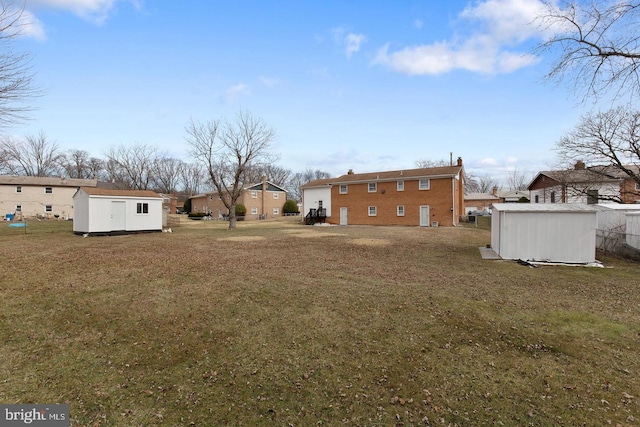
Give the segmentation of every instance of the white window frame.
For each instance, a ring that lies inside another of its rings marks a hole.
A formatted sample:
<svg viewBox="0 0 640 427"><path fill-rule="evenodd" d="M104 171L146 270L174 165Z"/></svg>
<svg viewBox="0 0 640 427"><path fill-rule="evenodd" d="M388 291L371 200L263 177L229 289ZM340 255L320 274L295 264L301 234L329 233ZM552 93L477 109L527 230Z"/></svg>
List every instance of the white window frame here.
<svg viewBox="0 0 640 427"><path fill-rule="evenodd" d="M404 205L398 205L397 208L397 216L401 216L401 217L405 216L405 212Z"/></svg>
<svg viewBox="0 0 640 427"><path fill-rule="evenodd" d="M257 215L258 213L258 208L256 207L252 207L251 210L251 214L253 215Z"/></svg>
<svg viewBox="0 0 640 427"><path fill-rule="evenodd" d="M47 194L53 194L53 187L45 187L44 189L44 193Z"/></svg>
<svg viewBox="0 0 640 427"><path fill-rule="evenodd" d="M397 191L404 191L404 180L398 180L397 183Z"/></svg>
<svg viewBox="0 0 640 427"><path fill-rule="evenodd" d="M373 193L377 192L377 183L375 182L370 182L372 183L368 183L368 191L369 193Z"/></svg>
<svg viewBox="0 0 640 427"><path fill-rule="evenodd" d="M377 216L377 207L375 206L369 206L368 209L368 216Z"/></svg>
<svg viewBox="0 0 640 427"><path fill-rule="evenodd" d="M346 184L340 184L339 189L339 194L347 194L348 192L348 185Z"/></svg>
<svg viewBox="0 0 640 427"><path fill-rule="evenodd" d="M16 205L15 207L15 211L18 212L22 212L22 205Z"/></svg>
<svg viewBox="0 0 640 427"><path fill-rule="evenodd" d="M44 207L44 211L47 213L52 213L53 211L53 206L51 205L45 205Z"/></svg>
<svg viewBox="0 0 640 427"><path fill-rule="evenodd" d="M273 194L273 199L279 199L279 193L275 192Z"/></svg>
<svg viewBox="0 0 640 427"><path fill-rule="evenodd" d="M280 212L279 208L273 208L273 215L276 216L274 215L279 215L280 213Z"/></svg>
<svg viewBox="0 0 640 427"><path fill-rule="evenodd" d="M640 183L636 182L635 183L635 189L636 191L640 191Z"/></svg>
<svg viewBox="0 0 640 427"><path fill-rule="evenodd" d="M148 215L149 213L149 203L145 202L137 202L136 207L136 214L141 215Z"/></svg>
<svg viewBox="0 0 640 427"><path fill-rule="evenodd" d="M421 178L423 179L419 179L419 190L430 190L430 179L428 178ZM425 182L426 180L426 184Z"/></svg>
<svg viewBox="0 0 640 427"><path fill-rule="evenodd" d="M16 186L15 192L18 193L22 193L22 186Z"/></svg>
<svg viewBox="0 0 640 427"><path fill-rule="evenodd" d="M258 198L257 197L257 191L253 190L252 192L251 190L251 197L254 199Z"/></svg>

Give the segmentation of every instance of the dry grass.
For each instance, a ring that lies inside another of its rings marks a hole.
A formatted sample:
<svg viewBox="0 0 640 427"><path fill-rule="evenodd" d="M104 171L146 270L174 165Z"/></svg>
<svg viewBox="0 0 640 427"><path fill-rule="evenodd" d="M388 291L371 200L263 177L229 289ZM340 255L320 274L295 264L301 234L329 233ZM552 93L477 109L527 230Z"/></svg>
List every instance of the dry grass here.
<svg viewBox="0 0 640 427"><path fill-rule="evenodd" d="M527 268L514 263L481 260L477 248L490 242L489 231L480 228L306 227L292 223L263 226L241 224L234 233L212 225L174 229L173 233L83 239L72 235L70 222L31 224L25 233L0 227L0 401L4 403L71 403L72 425L144 426L223 425L351 425L355 426L424 425L637 425L640 417L640 282L637 263L605 258L606 268L545 267Z"/></svg>

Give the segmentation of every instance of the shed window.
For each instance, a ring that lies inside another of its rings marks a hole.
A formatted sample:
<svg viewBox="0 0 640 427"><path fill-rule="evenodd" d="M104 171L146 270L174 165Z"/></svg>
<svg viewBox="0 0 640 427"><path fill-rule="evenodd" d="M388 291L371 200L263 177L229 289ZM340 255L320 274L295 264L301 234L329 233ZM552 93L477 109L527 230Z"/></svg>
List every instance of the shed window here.
<svg viewBox="0 0 640 427"><path fill-rule="evenodd" d="M51 187L45 187L45 194L52 194L53 192L53 188Z"/></svg>
<svg viewBox="0 0 640 427"><path fill-rule="evenodd" d="M405 214L405 212L404 205L398 205L397 208L397 216L404 216Z"/></svg>
<svg viewBox="0 0 640 427"><path fill-rule="evenodd" d="M368 183L368 192L371 193L376 192L377 190L377 183L373 182L374 183Z"/></svg>
<svg viewBox="0 0 640 427"><path fill-rule="evenodd" d="M377 216L377 207L375 206L369 206L368 209L368 215L371 216Z"/></svg>
<svg viewBox="0 0 640 427"><path fill-rule="evenodd" d="M137 203L137 213L140 214L148 214L148 203Z"/></svg>
<svg viewBox="0 0 640 427"><path fill-rule="evenodd" d="M339 187L339 194L347 194L348 190L348 185L346 184L341 184Z"/></svg>
<svg viewBox="0 0 640 427"><path fill-rule="evenodd" d="M430 188L430 180L428 179L420 179L419 182L419 190L429 190Z"/></svg>
<svg viewBox="0 0 640 427"><path fill-rule="evenodd" d="M399 180L398 182L397 180L397 191L404 191L404 182L403 180Z"/></svg>
<svg viewBox="0 0 640 427"><path fill-rule="evenodd" d="M53 211L52 206L53 205L45 205L45 212L50 213Z"/></svg>
<svg viewBox="0 0 640 427"><path fill-rule="evenodd" d="M22 187L20 186L16 186L16 193L21 193L22 191Z"/></svg>

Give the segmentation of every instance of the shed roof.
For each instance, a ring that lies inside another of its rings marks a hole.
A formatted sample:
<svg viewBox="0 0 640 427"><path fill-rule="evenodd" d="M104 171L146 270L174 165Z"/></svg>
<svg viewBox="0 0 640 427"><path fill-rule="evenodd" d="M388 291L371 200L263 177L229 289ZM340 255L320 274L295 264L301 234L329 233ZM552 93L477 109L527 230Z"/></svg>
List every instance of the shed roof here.
<svg viewBox="0 0 640 427"><path fill-rule="evenodd" d="M114 189L91 187L81 187L81 190L89 195L102 196L134 197L145 198L161 198L163 197L153 191L149 190L126 190Z"/></svg>
<svg viewBox="0 0 640 427"><path fill-rule="evenodd" d="M576 204L556 203L558 204L544 203L539 204L531 203L496 203L491 206L497 211L518 212L559 212L594 213L598 211L593 205L583 204Z"/></svg>

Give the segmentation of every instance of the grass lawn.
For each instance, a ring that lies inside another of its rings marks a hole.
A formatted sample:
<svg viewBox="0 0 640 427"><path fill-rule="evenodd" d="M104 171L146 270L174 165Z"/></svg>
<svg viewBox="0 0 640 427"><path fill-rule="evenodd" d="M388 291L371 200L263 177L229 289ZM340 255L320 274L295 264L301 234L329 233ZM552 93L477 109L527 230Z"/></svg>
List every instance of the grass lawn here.
<svg viewBox="0 0 640 427"><path fill-rule="evenodd" d="M607 268L559 267L528 268L514 262L481 260L478 247L490 243L490 232L484 228L344 227L311 227L290 223L269 223L261 228L244 222L232 233L214 221L175 229L173 233L84 238L71 234L71 222L40 222L19 230L0 223L0 403L70 403L72 425L105 426L271 426L390 426L439 425L628 426L640 424L640 269L638 263L612 258L601 259Z"/></svg>

